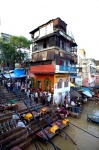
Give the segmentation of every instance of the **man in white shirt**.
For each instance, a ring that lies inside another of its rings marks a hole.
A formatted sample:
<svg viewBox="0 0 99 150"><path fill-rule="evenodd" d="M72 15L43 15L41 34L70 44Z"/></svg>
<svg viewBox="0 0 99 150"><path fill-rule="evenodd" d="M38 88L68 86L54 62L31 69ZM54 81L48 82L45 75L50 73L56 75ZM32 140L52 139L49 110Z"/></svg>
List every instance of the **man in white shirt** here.
<svg viewBox="0 0 99 150"><path fill-rule="evenodd" d="M7 84L8 90L8 92L11 92L11 85L10 80Z"/></svg>
<svg viewBox="0 0 99 150"><path fill-rule="evenodd" d="M75 103L72 99L71 103L72 107L72 112L75 112Z"/></svg>
<svg viewBox="0 0 99 150"><path fill-rule="evenodd" d="M37 104L38 102L38 92L35 92L35 98Z"/></svg>

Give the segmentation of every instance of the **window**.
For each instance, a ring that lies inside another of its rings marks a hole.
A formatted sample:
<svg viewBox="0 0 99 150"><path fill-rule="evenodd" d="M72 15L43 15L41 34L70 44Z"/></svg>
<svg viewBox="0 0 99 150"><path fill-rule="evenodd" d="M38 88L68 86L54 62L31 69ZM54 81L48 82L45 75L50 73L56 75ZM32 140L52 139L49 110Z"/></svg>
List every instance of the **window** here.
<svg viewBox="0 0 99 150"><path fill-rule="evenodd" d="M57 82L57 86L58 90L60 88L62 88L62 79L59 79L58 84Z"/></svg>
<svg viewBox="0 0 99 150"><path fill-rule="evenodd" d="M43 43L43 48L47 48L47 46L48 40L44 40Z"/></svg>
<svg viewBox="0 0 99 150"><path fill-rule="evenodd" d="M60 60L60 65L63 65L64 67L64 61L62 60Z"/></svg>
<svg viewBox="0 0 99 150"><path fill-rule="evenodd" d="M62 65L62 60L60 60L60 65Z"/></svg>
<svg viewBox="0 0 99 150"><path fill-rule="evenodd" d="M82 68L79 68L79 72L82 72Z"/></svg>
<svg viewBox="0 0 99 150"><path fill-rule="evenodd" d="M64 87L68 87L69 85L69 79L67 77L64 83Z"/></svg>
<svg viewBox="0 0 99 150"><path fill-rule="evenodd" d="M47 48L47 43L45 41L43 44L43 48Z"/></svg>
<svg viewBox="0 0 99 150"><path fill-rule="evenodd" d="M66 66L68 66L68 61L66 61Z"/></svg>
<svg viewBox="0 0 99 150"><path fill-rule="evenodd" d="M62 49L64 49L64 42L62 40Z"/></svg>

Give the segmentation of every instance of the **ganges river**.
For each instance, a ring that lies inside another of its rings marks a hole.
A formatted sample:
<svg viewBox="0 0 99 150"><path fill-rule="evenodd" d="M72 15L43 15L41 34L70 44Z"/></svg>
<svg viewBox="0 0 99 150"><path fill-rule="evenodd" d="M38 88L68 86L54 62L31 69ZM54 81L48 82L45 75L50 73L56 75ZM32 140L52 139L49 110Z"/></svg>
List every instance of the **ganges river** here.
<svg viewBox="0 0 99 150"><path fill-rule="evenodd" d="M69 138L65 139L65 135L62 131L61 134L63 136L59 136L59 135L52 138L52 140L56 146L60 148L62 150L99 150L99 139L97 138L95 137L98 137L99 137L99 125L93 123L87 122L87 113L95 114L99 116L99 101L88 101L87 104L84 104L84 107L82 111L81 116L79 119L71 117L69 117L71 123L72 123L77 126L76 127L72 125L70 123L69 127L64 129L65 132L74 140L77 145L74 145L72 141ZM46 146L41 142L40 143L44 150L54 150L53 146L49 143L48 142ZM36 150L36 149L32 143L26 150ZM87 131L88 133L84 132L80 129ZM90 133L93 135L87 134ZM81 129L78 128L77 127L80 127Z"/></svg>

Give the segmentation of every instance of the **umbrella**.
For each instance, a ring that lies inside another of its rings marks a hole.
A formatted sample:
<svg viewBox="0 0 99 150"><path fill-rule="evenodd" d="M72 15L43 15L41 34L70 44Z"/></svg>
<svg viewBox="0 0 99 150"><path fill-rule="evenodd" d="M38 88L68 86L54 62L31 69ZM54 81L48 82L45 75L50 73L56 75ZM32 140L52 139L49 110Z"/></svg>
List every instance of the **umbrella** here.
<svg viewBox="0 0 99 150"><path fill-rule="evenodd" d="M70 91L70 96L73 97L82 97L81 94L80 95L77 91L73 90L75 91Z"/></svg>
<svg viewBox="0 0 99 150"><path fill-rule="evenodd" d="M91 95L90 92L86 91L82 91L83 94L89 97L92 97L92 93Z"/></svg>
<svg viewBox="0 0 99 150"><path fill-rule="evenodd" d="M86 91L90 93L92 96L93 94L93 93L90 89L86 87L82 87L81 89L82 91Z"/></svg>

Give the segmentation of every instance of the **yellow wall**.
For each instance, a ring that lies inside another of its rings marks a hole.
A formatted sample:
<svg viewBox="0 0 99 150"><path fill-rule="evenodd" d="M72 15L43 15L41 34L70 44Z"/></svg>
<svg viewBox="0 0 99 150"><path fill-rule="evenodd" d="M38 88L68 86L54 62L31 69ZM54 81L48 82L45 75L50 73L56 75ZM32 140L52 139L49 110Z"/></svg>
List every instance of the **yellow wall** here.
<svg viewBox="0 0 99 150"><path fill-rule="evenodd" d="M56 84L60 78L61 79L64 81L65 81L67 77L70 81L70 74L55 74L54 77L54 84Z"/></svg>

